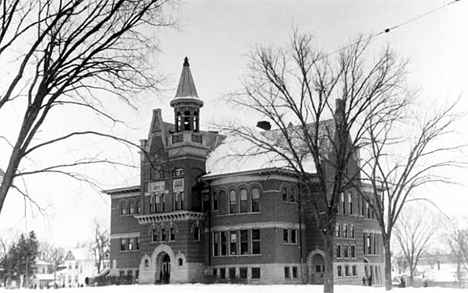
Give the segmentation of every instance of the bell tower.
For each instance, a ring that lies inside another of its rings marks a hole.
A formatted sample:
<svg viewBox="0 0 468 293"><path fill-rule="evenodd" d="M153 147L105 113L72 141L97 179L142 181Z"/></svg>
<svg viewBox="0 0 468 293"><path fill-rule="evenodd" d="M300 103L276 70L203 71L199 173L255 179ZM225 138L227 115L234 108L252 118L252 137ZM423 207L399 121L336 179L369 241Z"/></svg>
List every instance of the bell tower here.
<svg viewBox="0 0 468 293"><path fill-rule="evenodd" d="M169 104L174 108L175 126L175 132L178 133L186 131L196 132L197 134L200 130L199 125L199 113L200 109L203 105L203 101L198 96L192 76L187 56L185 57L183 67L176 94L174 98Z"/></svg>
<svg viewBox="0 0 468 293"><path fill-rule="evenodd" d="M170 159L177 159L177 157L187 157L205 159L208 151L207 147L203 145L203 136L200 130L200 110L203 106L203 102L198 96L193 78L191 72L189 62L187 57L185 57L181 74L176 94L170 104L174 109L174 122L175 128L170 140L169 155Z"/></svg>

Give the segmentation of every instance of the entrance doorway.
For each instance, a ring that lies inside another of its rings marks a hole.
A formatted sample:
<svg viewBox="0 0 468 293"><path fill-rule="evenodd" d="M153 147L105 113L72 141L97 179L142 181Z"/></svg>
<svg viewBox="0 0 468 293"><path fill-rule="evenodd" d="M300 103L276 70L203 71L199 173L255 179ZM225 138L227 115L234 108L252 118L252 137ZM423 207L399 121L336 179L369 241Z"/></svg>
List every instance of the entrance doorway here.
<svg viewBox="0 0 468 293"><path fill-rule="evenodd" d="M160 261L160 265L159 282L162 284L167 284L170 282L171 262L169 255L166 253L165 253L161 256Z"/></svg>
<svg viewBox="0 0 468 293"><path fill-rule="evenodd" d="M324 284L324 258L322 255L317 253L317 254L313 255L312 258L310 270L311 272L311 284Z"/></svg>

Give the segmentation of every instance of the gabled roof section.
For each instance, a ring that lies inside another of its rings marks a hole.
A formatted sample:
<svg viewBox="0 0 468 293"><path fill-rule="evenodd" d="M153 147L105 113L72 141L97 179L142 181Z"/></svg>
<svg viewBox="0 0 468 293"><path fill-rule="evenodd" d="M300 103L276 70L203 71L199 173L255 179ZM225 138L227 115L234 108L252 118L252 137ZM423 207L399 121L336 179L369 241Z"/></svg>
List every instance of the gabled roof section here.
<svg viewBox="0 0 468 293"><path fill-rule="evenodd" d="M180 77L178 86L175 98L187 98L187 97L199 99L191 72L187 56L184 60L182 72Z"/></svg>
<svg viewBox="0 0 468 293"><path fill-rule="evenodd" d="M292 165L278 152L287 154L289 149L282 134L277 130L258 131L255 127L247 130L252 140L245 137L235 136L229 136L208 156L206 164L206 170L208 174L204 176L206 178L223 175L275 169L286 171L293 171ZM301 156L301 163L304 167L306 172L312 174L316 173L315 165L313 157L309 152L307 147L304 147L304 139L301 138L303 135L300 127L291 125L288 129L292 138L292 142L296 150L304 149L303 153L299 152ZM331 152L331 144L330 139L334 137L334 125L333 120L325 120L320 122L319 129L320 148L325 152ZM311 123L307 125L309 134L315 133L316 123ZM267 145L275 146L275 151L258 146L259 142L263 142Z"/></svg>
<svg viewBox="0 0 468 293"><path fill-rule="evenodd" d="M73 248L69 250L65 258L65 262L67 260L76 260L74 261L83 260L94 260L94 257L92 251L88 248L84 247L82 248Z"/></svg>

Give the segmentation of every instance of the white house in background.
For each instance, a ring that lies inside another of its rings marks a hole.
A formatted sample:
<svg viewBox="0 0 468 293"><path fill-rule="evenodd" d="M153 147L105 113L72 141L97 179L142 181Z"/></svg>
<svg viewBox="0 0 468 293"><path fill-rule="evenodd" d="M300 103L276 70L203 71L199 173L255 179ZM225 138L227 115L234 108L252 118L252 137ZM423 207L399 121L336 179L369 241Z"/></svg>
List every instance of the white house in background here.
<svg viewBox="0 0 468 293"><path fill-rule="evenodd" d="M58 283L65 287L78 287L85 284L85 279L96 275L97 271L95 262L95 258L93 252L88 248L73 248L68 251L64 260L64 264L67 268L61 271L60 270L61 283Z"/></svg>

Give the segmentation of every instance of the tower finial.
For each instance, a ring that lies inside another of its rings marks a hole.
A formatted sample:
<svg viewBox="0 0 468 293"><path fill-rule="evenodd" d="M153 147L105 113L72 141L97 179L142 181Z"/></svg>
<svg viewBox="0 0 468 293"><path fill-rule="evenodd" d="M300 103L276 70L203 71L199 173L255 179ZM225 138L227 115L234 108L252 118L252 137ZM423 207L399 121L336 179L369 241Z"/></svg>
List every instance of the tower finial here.
<svg viewBox="0 0 468 293"><path fill-rule="evenodd" d="M189 67L188 57L185 57L184 60L183 66L185 66Z"/></svg>

